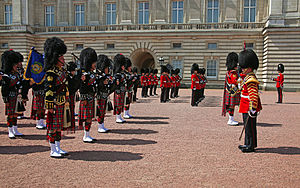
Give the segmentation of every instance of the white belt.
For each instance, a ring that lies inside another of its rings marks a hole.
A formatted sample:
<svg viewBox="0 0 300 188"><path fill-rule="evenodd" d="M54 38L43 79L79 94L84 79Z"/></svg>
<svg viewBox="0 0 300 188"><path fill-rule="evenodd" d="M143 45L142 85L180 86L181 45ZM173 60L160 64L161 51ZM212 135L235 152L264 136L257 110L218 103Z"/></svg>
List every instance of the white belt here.
<svg viewBox="0 0 300 188"><path fill-rule="evenodd" d="M197 83L199 83L199 81L194 82Z"/></svg>
<svg viewBox="0 0 300 188"><path fill-rule="evenodd" d="M247 96L241 94L242 99L243 98L246 98L250 100L250 98L251 97Z"/></svg>

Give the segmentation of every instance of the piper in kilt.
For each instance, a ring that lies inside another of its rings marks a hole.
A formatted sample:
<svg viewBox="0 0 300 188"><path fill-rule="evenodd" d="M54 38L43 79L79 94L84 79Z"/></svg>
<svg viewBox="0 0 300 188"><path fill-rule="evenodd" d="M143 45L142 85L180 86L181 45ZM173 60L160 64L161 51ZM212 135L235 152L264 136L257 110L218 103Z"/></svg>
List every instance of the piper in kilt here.
<svg viewBox="0 0 300 188"><path fill-rule="evenodd" d="M228 54L226 61L227 72L225 77L225 81L223 99L222 115L225 116L227 111L229 115L229 119L227 123L229 125L236 125L240 124L238 122L234 120L234 112L235 106L239 105L240 101L240 93L238 87L238 81L239 75L236 70L238 61L238 55L234 52L232 52Z"/></svg>
<svg viewBox="0 0 300 188"><path fill-rule="evenodd" d="M44 81L40 84L36 84L31 81L30 80L30 84L32 89L32 94L33 98L32 99L31 118L32 119L37 121L36 126L37 129L45 129L46 127L45 123L44 125L45 109L45 95L44 90L45 88Z"/></svg>
<svg viewBox="0 0 300 188"><path fill-rule="evenodd" d="M47 110L47 117L46 121L47 125L47 138L49 141L51 149L50 157L56 158L60 158L69 153L60 149L61 131L68 128L67 122L70 122L70 112L68 111L69 105L69 95L67 77L67 73L63 68L65 63L63 55L67 52L67 48L63 41L56 37L46 39L44 46L44 50L45 58L44 63L44 68L46 72L45 83L45 107Z"/></svg>
<svg viewBox="0 0 300 188"><path fill-rule="evenodd" d="M98 74L97 81L97 103L96 112L98 124L98 132L101 133L105 133L109 131L109 129L105 128L104 125L104 120L106 112L107 101L109 96L112 92L113 87L111 79L111 76L109 75L111 67L112 67L112 61L105 55L99 55L97 59L97 70Z"/></svg>
<svg viewBox="0 0 300 188"><path fill-rule="evenodd" d="M68 76L67 76L69 87L69 95L70 103L71 121L71 125L70 129L71 131L75 131L75 102L76 104L75 98L76 94L80 87L80 75L78 71L77 64L74 62L69 62L67 68Z"/></svg>
<svg viewBox="0 0 300 188"><path fill-rule="evenodd" d="M243 118L245 131L245 140L244 145L239 145L239 149L243 152L254 152L257 145L257 130L256 128L257 116L262 109L260 98L258 92L259 82L256 77L256 75L252 72L257 69L259 65L259 61L257 56L253 50L249 49L246 49L239 53L238 60L239 64L242 69L242 71L246 76L241 86L242 87L241 94L241 99L239 108L239 112L243 114Z"/></svg>
<svg viewBox="0 0 300 188"><path fill-rule="evenodd" d="M126 60L125 56L121 54L117 54L114 58L114 65L115 63L114 70L114 76L116 87L115 91L114 92L114 115L116 115L116 121L117 123L121 123L125 122L121 115L124 109L125 96L126 88L126 76L124 72L125 68L125 64Z"/></svg>
<svg viewBox="0 0 300 188"><path fill-rule="evenodd" d="M138 78L137 77L133 75L131 67L132 65L131 60L128 58L126 58L125 66L126 82L126 91L127 95L125 99L125 106L124 110L125 110L123 118L128 119L134 117L129 113L130 105L132 101L133 91L133 87L136 80L138 80Z"/></svg>
<svg viewBox="0 0 300 188"><path fill-rule="evenodd" d="M3 53L1 57L2 67L3 73L6 74L2 76L2 89L1 87L2 98L5 104L5 115L7 115L8 135L10 139L15 139L16 136L23 136L23 134L18 132L17 127L17 120L18 112L26 110L17 108L21 105L18 103L24 103L28 100L26 91L23 87L22 79L19 74L17 69L19 61L18 55L12 50L8 50Z"/></svg>
<svg viewBox="0 0 300 188"><path fill-rule="evenodd" d="M95 110L95 100L94 100L96 92L96 76L94 72L93 72L96 68L97 55L94 49L90 48L85 48L87 49L82 50L80 56L81 67L83 72L81 85L80 90L80 96L79 117L79 129L82 129L82 125L84 121L85 123L83 141L86 142L90 143L95 141L95 139L94 138L90 136L90 130L92 123L92 119L94 118Z"/></svg>

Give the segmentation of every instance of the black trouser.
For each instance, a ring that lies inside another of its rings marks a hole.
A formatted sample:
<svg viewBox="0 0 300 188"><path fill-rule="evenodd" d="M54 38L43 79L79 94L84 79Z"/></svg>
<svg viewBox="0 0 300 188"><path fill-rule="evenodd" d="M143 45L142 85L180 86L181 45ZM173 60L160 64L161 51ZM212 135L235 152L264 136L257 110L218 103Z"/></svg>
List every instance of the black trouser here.
<svg viewBox="0 0 300 188"><path fill-rule="evenodd" d="M191 104L193 106L197 106L198 104L198 103L200 96L200 90L198 89L192 89L192 93Z"/></svg>
<svg viewBox="0 0 300 188"><path fill-rule="evenodd" d="M204 88L201 88L200 91L200 98L204 98Z"/></svg>
<svg viewBox="0 0 300 188"><path fill-rule="evenodd" d="M179 86L175 87L175 97L178 97L179 91L179 87L177 87Z"/></svg>
<svg viewBox="0 0 300 188"><path fill-rule="evenodd" d="M147 86L142 86L142 97L146 97L146 96L147 88L146 90Z"/></svg>
<svg viewBox="0 0 300 188"><path fill-rule="evenodd" d="M170 100L170 88L165 88L167 89L166 92L166 99L169 100Z"/></svg>
<svg viewBox="0 0 300 188"><path fill-rule="evenodd" d="M175 87L172 87L171 90L171 98L175 98Z"/></svg>
<svg viewBox="0 0 300 188"><path fill-rule="evenodd" d="M243 113L243 120L245 128L245 145L246 145L250 148L256 148L257 146L257 132L256 123L257 119L256 117L252 118L250 117L248 113Z"/></svg>
<svg viewBox="0 0 300 188"><path fill-rule="evenodd" d="M148 97L148 94L149 86L146 86L145 97Z"/></svg>
<svg viewBox="0 0 300 188"><path fill-rule="evenodd" d="M157 95L156 91L157 89L157 85L154 85L154 95Z"/></svg>
<svg viewBox="0 0 300 188"><path fill-rule="evenodd" d="M136 98L137 94L138 85L134 85L133 88L133 101L136 101L137 96Z"/></svg>
<svg viewBox="0 0 300 188"><path fill-rule="evenodd" d="M153 94L153 85L150 85L150 96L154 95Z"/></svg>
<svg viewBox="0 0 300 188"><path fill-rule="evenodd" d="M278 94L278 103L282 103L282 99L283 97L282 92L282 88L280 87L277 88Z"/></svg>
<svg viewBox="0 0 300 188"><path fill-rule="evenodd" d="M163 87L161 89L161 93L160 102L166 102L167 100L167 88Z"/></svg>

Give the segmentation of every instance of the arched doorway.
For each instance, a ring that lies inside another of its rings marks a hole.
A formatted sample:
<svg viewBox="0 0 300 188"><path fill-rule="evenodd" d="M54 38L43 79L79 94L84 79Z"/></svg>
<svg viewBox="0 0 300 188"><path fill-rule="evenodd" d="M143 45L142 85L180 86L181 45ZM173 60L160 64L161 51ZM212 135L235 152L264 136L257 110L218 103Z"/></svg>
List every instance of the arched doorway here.
<svg viewBox="0 0 300 188"><path fill-rule="evenodd" d="M156 66L154 55L149 51L145 49L137 49L131 54L131 58L133 65L133 67L137 67L139 71L139 73L142 68L150 68L154 69Z"/></svg>

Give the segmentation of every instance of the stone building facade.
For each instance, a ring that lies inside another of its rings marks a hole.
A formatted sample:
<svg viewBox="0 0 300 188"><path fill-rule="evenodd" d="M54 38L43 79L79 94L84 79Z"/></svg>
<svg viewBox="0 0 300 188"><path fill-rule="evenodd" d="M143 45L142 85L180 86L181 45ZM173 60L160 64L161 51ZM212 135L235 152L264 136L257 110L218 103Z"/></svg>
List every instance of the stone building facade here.
<svg viewBox="0 0 300 188"><path fill-rule="evenodd" d="M258 55L260 62L260 66L257 72L263 89L274 89L275 85L271 78L276 76L276 68L278 63L282 63L286 66L285 79L285 90L300 91L300 0L0 0L0 53L8 49L13 49L19 51L26 57L32 45L42 53L44 41L49 37L57 36L64 40L68 48L66 56L67 62L72 60L71 52L79 55L82 48L91 47L95 49L98 54L105 54L111 57L118 53L122 53L132 59L134 66L141 68L146 67L159 68L161 63L169 63L182 70L183 80L187 87L190 82L190 67L194 62L207 69L208 87L223 87L226 69L225 64L226 57L229 52L240 52L244 47L253 49ZM159 62L159 58L165 61Z"/></svg>

